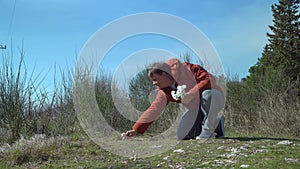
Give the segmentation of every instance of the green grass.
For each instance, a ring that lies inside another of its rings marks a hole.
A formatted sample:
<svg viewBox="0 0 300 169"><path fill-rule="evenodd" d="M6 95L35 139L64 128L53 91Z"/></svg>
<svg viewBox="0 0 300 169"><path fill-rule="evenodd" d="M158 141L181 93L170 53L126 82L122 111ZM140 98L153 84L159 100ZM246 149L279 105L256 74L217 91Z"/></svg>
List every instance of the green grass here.
<svg viewBox="0 0 300 169"><path fill-rule="evenodd" d="M90 140L86 135L77 133L70 136L69 139L62 142L56 142L50 146L44 147L38 151L15 152L10 155L0 157L0 168L239 168L243 165L249 165L249 168L292 168L299 169L300 165L300 139L263 138L258 136L254 137L229 133L227 138L223 139L211 139L202 144L196 140L183 141L168 151L158 155L145 158L125 157L118 156L102 149L101 147ZM290 140L292 143L288 145L279 145L278 143L284 140ZM179 149L183 149L184 153L177 153L173 151ZM291 163L288 159L292 159Z"/></svg>

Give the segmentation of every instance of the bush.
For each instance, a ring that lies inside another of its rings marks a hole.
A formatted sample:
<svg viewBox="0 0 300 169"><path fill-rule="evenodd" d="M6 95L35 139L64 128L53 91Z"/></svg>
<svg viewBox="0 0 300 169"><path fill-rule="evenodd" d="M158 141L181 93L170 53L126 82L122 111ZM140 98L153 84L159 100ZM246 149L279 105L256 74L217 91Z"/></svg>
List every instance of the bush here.
<svg viewBox="0 0 300 169"><path fill-rule="evenodd" d="M55 84L55 90L53 94L48 93L42 85L43 80L38 80L40 74L35 77L33 76L34 72L29 73L24 61L24 52L21 50L18 65L14 65L13 59L14 61L13 55L7 55L6 53L2 52L2 64L0 68L0 142L13 142L19 139L21 135L28 136L35 134L39 134L43 133L49 135L68 134L72 128L73 130L76 120L75 112L73 107L72 84L72 78L69 71L67 75L62 73L62 80L59 84Z"/></svg>
<svg viewBox="0 0 300 169"><path fill-rule="evenodd" d="M288 136L299 137L300 125L297 121L300 119L299 90L297 87L299 82L293 81L284 75L284 74L281 70L267 69L263 75L250 79L245 79L239 82L238 78L235 78L228 80L227 85L228 92L227 93L227 103L225 108L227 119L227 127L233 130L255 131L265 135L274 136Z"/></svg>
<svg viewBox="0 0 300 169"><path fill-rule="evenodd" d="M13 56L8 57L5 52L2 55L2 64L0 68L0 142L13 142L19 139L21 135L30 137L35 134L58 135L68 135L76 129L77 121L74 106L73 99L80 99L82 105L77 105L79 109L79 115L91 116L86 119L90 126L96 126L99 124L98 117L95 113L95 107L84 98L74 98L74 92L78 92L82 92L84 97L88 98L92 96L96 96L96 102L105 120L112 128L120 132L124 132L131 128L134 122L124 117L117 109L114 102L117 99L126 99L126 101L120 102L126 111L132 111L126 107L132 104L137 111L128 113L136 118L150 106L149 96L153 94L154 89L150 80L148 79L146 70L139 73L130 83L130 89L128 98L118 98L112 95L111 89L117 93L124 92L116 82L112 82L112 77L101 69L95 80L91 79L89 71L75 72L74 76L68 71L61 71L62 80L57 83L54 74L54 90L53 94L48 93L42 85L42 80L38 82L39 76L33 77L34 72L28 73L24 60L24 54L21 50L18 65L13 64ZM299 81L292 81L284 75L281 70L266 69L262 75L241 80L237 77L227 78L227 95L225 111L226 119L226 127L231 130L254 132L258 132L265 135L276 136L290 136L299 137L300 133L299 129L300 111ZM180 105L171 103L167 107L164 112L150 127L147 133L152 134L158 134L169 128L175 121L180 110ZM95 93L87 93L86 89L95 86ZM90 107L88 112L80 112L80 107ZM75 91L75 88L80 90Z"/></svg>
<svg viewBox="0 0 300 169"><path fill-rule="evenodd" d="M13 160L7 162L11 162L10 166L17 165L21 165L28 162L32 161L36 162L47 161L50 156L51 147L60 146L66 143L69 139L68 137L58 136L53 137L49 137L49 138L42 134L38 134L26 139L22 135L19 140L12 144L5 144L0 147L0 157L4 159L9 158L13 158Z"/></svg>
<svg viewBox="0 0 300 169"><path fill-rule="evenodd" d="M36 81L33 77L28 77L27 70L22 68L25 67L23 59L24 55L21 51L21 57L16 69L14 68L13 61L13 57L8 58L6 55L3 55L3 60L0 71L0 128L5 131L9 131L10 135L10 139L8 140L14 141L19 138L21 133L25 133L29 131L28 130L29 121L27 121L26 117L31 116L35 107L40 106L36 104L36 98L39 97L37 92L35 91L37 86Z"/></svg>

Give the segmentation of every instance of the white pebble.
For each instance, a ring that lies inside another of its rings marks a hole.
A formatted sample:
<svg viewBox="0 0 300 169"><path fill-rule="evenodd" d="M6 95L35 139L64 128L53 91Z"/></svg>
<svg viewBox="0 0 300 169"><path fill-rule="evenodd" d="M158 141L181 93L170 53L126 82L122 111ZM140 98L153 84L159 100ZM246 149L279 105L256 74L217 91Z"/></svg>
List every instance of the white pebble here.
<svg viewBox="0 0 300 169"><path fill-rule="evenodd" d="M289 158L285 158L285 160L286 162L291 164L292 163L298 163L300 161L297 159Z"/></svg>
<svg viewBox="0 0 300 169"><path fill-rule="evenodd" d="M277 144L280 145L289 145L293 143L294 142L292 142L288 140L284 140L286 141L282 141Z"/></svg>
<svg viewBox="0 0 300 169"><path fill-rule="evenodd" d="M181 149L177 149L177 150L172 151L175 153L184 153L185 151Z"/></svg>
<svg viewBox="0 0 300 169"><path fill-rule="evenodd" d="M250 166L248 165L244 164L239 167L241 168L248 168Z"/></svg>

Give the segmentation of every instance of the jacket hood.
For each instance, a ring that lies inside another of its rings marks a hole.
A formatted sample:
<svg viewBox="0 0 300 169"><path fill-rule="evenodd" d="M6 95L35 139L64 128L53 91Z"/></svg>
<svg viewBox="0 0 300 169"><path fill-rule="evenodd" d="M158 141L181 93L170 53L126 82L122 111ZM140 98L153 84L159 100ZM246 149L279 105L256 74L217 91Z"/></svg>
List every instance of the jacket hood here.
<svg viewBox="0 0 300 169"><path fill-rule="evenodd" d="M183 65L180 60L176 59L177 58L173 58L171 59L166 62L170 67L172 76L173 76L173 78L177 81L180 75L180 73L183 67Z"/></svg>

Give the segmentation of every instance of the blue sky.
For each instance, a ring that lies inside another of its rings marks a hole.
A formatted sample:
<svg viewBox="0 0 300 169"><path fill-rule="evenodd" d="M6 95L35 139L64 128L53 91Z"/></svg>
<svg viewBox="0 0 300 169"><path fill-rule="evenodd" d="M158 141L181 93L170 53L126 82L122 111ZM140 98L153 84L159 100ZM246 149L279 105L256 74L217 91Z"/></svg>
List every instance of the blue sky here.
<svg viewBox="0 0 300 169"><path fill-rule="evenodd" d="M272 25L272 18L271 5L278 2L275 0L192 0L188 1L178 0L112 0L108 1L98 0L44 0L40 1L26 0L0 0L0 44L6 44L10 51L11 46L10 43L12 39L14 53L15 57L19 56L16 51L24 43L25 61L29 70L35 68L35 72L40 72L47 76L45 80L45 86L51 86L55 64L63 69L67 68L72 69L76 61L76 58L87 41L95 32L109 23L121 17L137 13L148 12L158 12L171 14L182 18L188 21L200 29L208 38L212 43L218 53L223 65L226 74L239 74L241 78L247 76L249 67L256 63L258 57L260 57L264 46L267 42L266 33L270 31L267 25ZM109 65L111 69L115 68L122 58L144 48L161 48L178 55L178 54L187 52L187 48L182 47L178 42L168 40L164 37L150 36L145 35L133 38L125 41L114 48L107 56L103 63Z"/></svg>

